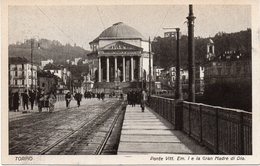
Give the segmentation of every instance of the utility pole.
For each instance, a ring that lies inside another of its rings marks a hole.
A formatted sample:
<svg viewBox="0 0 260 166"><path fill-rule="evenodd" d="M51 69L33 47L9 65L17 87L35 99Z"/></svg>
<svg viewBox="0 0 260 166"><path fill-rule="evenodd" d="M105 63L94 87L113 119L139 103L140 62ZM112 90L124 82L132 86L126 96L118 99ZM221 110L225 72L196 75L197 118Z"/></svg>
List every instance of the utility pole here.
<svg viewBox="0 0 260 166"><path fill-rule="evenodd" d="M31 39L31 91L33 88L33 47L34 43L32 37Z"/></svg>
<svg viewBox="0 0 260 166"><path fill-rule="evenodd" d="M189 95L188 100L191 102L195 102L195 54L194 37L194 21L196 17L193 14L193 6L191 5L189 5L189 16L187 17L188 23L188 60L189 82Z"/></svg>
<svg viewBox="0 0 260 166"><path fill-rule="evenodd" d="M181 62L180 55L180 48L179 43L180 35L179 31L180 33L180 28L175 28L177 33L177 40L176 44L177 42L176 51L176 85L175 98L178 99L182 100L183 99L182 94L181 82L180 75L180 60Z"/></svg>
<svg viewBox="0 0 260 166"><path fill-rule="evenodd" d="M151 45L150 36L149 38L149 97L151 94L151 75L152 77L151 72Z"/></svg>

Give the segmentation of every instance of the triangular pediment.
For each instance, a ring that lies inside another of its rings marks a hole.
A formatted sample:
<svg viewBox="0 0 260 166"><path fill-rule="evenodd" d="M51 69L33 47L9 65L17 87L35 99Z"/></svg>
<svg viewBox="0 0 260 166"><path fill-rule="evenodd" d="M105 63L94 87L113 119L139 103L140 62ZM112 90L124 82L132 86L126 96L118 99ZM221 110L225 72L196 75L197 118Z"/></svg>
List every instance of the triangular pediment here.
<svg viewBox="0 0 260 166"><path fill-rule="evenodd" d="M140 47L135 46L121 41L117 41L117 42L112 43L105 46L99 49L102 50L114 50L112 51L121 50L131 50L136 51L138 50L139 51L143 49Z"/></svg>

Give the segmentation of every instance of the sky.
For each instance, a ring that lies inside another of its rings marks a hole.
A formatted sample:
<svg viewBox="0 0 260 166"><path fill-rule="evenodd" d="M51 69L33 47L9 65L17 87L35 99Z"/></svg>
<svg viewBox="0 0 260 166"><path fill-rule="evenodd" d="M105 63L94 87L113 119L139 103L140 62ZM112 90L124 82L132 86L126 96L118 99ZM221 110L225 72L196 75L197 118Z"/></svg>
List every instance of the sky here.
<svg viewBox="0 0 260 166"><path fill-rule="evenodd" d="M123 22L139 31L145 38L159 36L163 37L164 32L163 28L168 27L179 27L182 34L187 34L187 27L188 5L126 5L89 6L9 6L8 19L8 40L9 44L19 42L32 38L44 38L52 40L57 40L64 44L69 43L73 45L75 44L86 49L89 49L89 43L97 37L104 30L117 22ZM194 5L193 8L195 18L195 36L206 37L212 37L219 32L237 32L251 27L251 7L248 5Z"/></svg>

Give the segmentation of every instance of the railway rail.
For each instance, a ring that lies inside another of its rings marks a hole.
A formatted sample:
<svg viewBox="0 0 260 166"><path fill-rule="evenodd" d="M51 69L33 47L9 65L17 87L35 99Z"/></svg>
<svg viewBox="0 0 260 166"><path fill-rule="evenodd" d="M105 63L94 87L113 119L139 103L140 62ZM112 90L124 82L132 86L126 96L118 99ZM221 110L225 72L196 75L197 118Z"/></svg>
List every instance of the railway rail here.
<svg viewBox="0 0 260 166"><path fill-rule="evenodd" d="M110 107L104 112L98 114L90 120L86 122L84 122L77 128L61 138L40 152L39 151L39 155L43 155L72 154L83 154L100 155L104 149L111 134L113 129L116 124L124 103L120 102L120 101ZM98 131L103 133L101 137L99 137L98 141L93 141L92 139ZM102 129L102 126L109 126L107 130Z"/></svg>

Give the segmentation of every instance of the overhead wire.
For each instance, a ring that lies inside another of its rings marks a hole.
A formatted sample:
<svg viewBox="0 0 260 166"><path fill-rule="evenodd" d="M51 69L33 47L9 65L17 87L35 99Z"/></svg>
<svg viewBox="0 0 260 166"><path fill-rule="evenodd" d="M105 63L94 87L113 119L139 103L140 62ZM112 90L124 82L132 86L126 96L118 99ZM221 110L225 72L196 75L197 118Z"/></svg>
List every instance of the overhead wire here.
<svg viewBox="0 0 260 166"><path fill-rule="evenodd" d="M170 9L170 8L173 6L169 7L165 14L165 15L162 21L155 34L154 36L155 38L160 30L161 28L162 30L162 27L165 21L167 16L168 16Z"/></svg>
<svg viewBox="0 0 260 166"><path fill-rule="evenodd" d="M97 5L96 7L97 11L102 25L103 27L104 30L105 28L105 26L101 17L99 8L98 7Z"/></svg>
<svg viewBox="0 0 260 166"><path fill-rule="evenodd" d="M36 5L36 6L43 15L46 16L49 21L61 32L69 39L74 43L77 43L67 34L66 34L64 30L59 27L56 23L51 20L51 19L40 7Z"/></svg>

